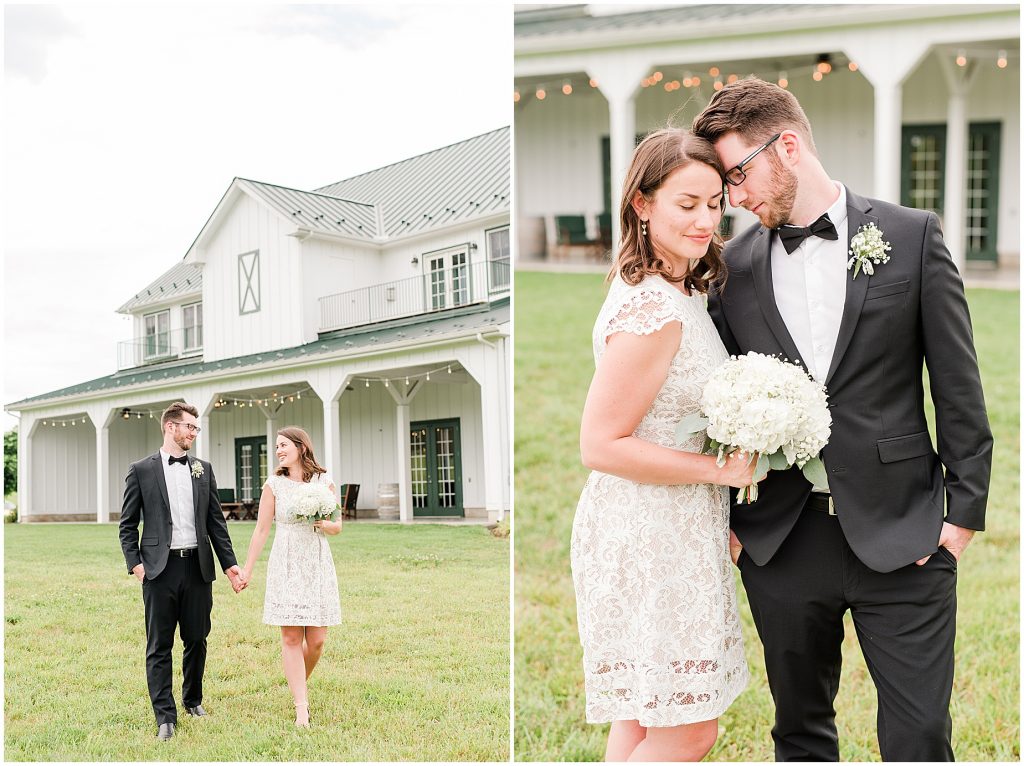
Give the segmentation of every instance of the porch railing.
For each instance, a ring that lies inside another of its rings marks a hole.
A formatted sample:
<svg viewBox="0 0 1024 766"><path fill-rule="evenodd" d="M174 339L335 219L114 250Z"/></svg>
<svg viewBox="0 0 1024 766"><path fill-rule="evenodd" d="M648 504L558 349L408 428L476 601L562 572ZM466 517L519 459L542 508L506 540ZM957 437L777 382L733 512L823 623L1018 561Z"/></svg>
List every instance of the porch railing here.
<svg viewBox="0 0 1024 766"><path fill-rule="evenodd" d="M507 259L480 262L432 271L420 276L373 285L320 298L321 332L337 330L394 319L432 313L457 307L486 302L495 296L509 291L510 277L510 265Z"/></svg>
<svg viewBox="0 0 1024 766"><path fill-rule="evenodd" d="M140 338L119 342L117 347L118 361L118 371L122 370L202 355L202 328L190 328L187 330L181 329L150 334Z"/></svg>

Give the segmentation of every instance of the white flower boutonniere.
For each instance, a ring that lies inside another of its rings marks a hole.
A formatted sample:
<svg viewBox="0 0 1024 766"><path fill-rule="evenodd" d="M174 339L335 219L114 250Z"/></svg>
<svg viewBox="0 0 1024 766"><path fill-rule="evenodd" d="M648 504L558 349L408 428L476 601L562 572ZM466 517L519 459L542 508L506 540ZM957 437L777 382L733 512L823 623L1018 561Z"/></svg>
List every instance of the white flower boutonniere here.
<svg viewBox="0 0 1024 766"><path fill-rule="evenodd" d="M890 258L886 253L891 249L891 245L882 238L882 233L873 222L866 225L861 226L856 235L852 238L849 253L851 257L847 265L848 271L852 266L854 270L853 279L857 277L862 268L867 275L874 274L874 265L888 262Z"/></svg>
<svg viewBox="0 0 1024 766"><path fill-rule="evenodd" d="M202 464L198 460L194 460L191 464L191 473L194 478L198 479L203 475L204 471Z"/></svg>

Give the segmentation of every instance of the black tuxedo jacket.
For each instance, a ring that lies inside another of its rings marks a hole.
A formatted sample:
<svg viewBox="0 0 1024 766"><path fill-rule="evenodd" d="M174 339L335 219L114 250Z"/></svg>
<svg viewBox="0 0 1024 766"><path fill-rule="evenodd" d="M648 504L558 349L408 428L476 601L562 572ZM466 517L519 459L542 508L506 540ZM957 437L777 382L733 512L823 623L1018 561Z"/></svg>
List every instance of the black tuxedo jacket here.
<svg viewBox="0 0 1024 766"><path fill-rule="evenodd" d="M936 215L861 197L847 190L849 238L872 221L891 245L889 262L875 265L874 275L847 273L844 307L835 352L825 381L833 423L831 437L822 454L839 522L852 551L871 569L882 572L895 570L935 551L943 520L972 530L983 530L990 476L992 444L963 284L942 238ZM752 351L802 361L774 300L770 256L772 232L758 224L730 241L724 251L729 277L723 289L709 297L709 311L730 354ZM769 561L790 532L812 488L796 467L785 471L771 471L760 486L758 502L731 506L731 526L756 565ZM927 366L931 399L935 409L938 450L933 449L925 415L923 365ZM842 300L842 296L822 296L827 300Z"/></svg>
<svg viewBox="0 0 1024 766"><path fill-rule="evenodd" d="M140 562L145 566L147 580L155 579L165 568L169 554L172 526L168 495L160 452L130 464L126 480L119 534L127 567L130 573ZM223 571L237 564L220 506L215 477L210 463L199 460L204 472L199 478L192 477L193 500L198 546L198 558L203 579L211 583L216 577L211 547L216 553ZM143 525L140 542L139 529L140 519ZM189 457L189 467L198 459Z"/></svg>

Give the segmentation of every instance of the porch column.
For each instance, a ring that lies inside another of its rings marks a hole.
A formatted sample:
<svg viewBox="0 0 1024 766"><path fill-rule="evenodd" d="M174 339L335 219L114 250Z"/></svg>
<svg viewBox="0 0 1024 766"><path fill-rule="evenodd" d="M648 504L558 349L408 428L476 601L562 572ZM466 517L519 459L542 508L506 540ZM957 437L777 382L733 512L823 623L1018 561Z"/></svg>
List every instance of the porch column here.
<svg viewBox="0 0 1024 766"><path fill-rule="evenodd" d="M645 58L632 58L627 61L618 56L595 61L587 67L587 73L598 82L598 88L607 99L609 112L610 170L611 197L613 207L617 204L632 154L635 148L636 132L635 96L641 80L652 67L652 62ZM613 255L617 252L621 235L618 216L614 208L611 212Z"/></svg>
<svg viewBox="0 0 1024 766"><path fill-rule="evenodd" d="M498 346L489 343L484 349L484 374L480 384L484 477L484 497L488 520L501 522L505 517L504 487L509 483L509 467L505 455L508 442L508 409L504 394L505 388L505 372L504 355Z"/></svg>
<svg viewBox="0 0 1024 766"><path fill-rule="evenodd" d="M209 413L203 411L200 416L199 423L201 431L199 436L196 440L196 457L210 463L212 435L210 430L211 426L211 419Z"/></svg>
<svg viewBox="0 0 1024 766"><path fill-rule="evenodd" d="M274 415L268 416L266 421L267 453L267 466L268 476L273 476L276 469L276 447L277 425L276 412Z"/></svg>
<svg viewBox="0 0 1024 766"><path fill-rule="evenodd" d="M962 275L966 264L965 210L968 133L966 104L968 92L977 70L977 61L971 61L964 67L956 66L949 56L939 55L939 59L950 94L947 106L947 126L945 156L945 176L943 222L943 236L955 264Z"/></svg>
<svg viewBox="0 0 1024 766"><path fill-rule="evenodd" d="M97 523L103 523L109 519L110 507L109 454L109 428L106 422L95 424L96 434L97 497Z"/></svg>
<svg viewBox="0 0 1024 766"><path fill-rule="evenodd" d="M31 513L31 491L29 478L31 469L30 455L32 438L32 432L35 428L37 422L34 417L22 415L19 421L18 430L18 471L17 475L18 509L18 523L23 523Z"/></svg>
<svg viewBox="0 0 1024 766"><path fill-rule="evenodd" d="M324 420L323 424L325 451L324 458L324 466L335 483L336 489L341 481L341 474L340 417L340 400L336 398L323 403L323 414Z"/></svg>
<svg viewBox="0 0 1024 766"><path fill-rule="evenodd" d="M420 389L422 383L418 378L406 386L396 383L385 388L396 402L396 456L399 491L399 519L404 522L411 522L413 518L411 492L410 409L411 402Z"/></svg>
<svg viewBox="0 0 1024 766"><path fill-rule="evenodd" d="M928 51L929 41L903 39L905 35L899 30L888 29L875 32L858 39L850 40L844 47L848 57L857 63L859 70L874 87L874 197L896 204L900 201L901 143L902 135L902 83Z"/></svg>
<svg viewBox="0 0 1024 766"><path fill-rule="evenodd" d="M875 150L874 157L875 197L896 204L900 202L900 189L902 121L902 86L896 83L884 83L876 86L874 91L875 111L874 132Z"/></svg>

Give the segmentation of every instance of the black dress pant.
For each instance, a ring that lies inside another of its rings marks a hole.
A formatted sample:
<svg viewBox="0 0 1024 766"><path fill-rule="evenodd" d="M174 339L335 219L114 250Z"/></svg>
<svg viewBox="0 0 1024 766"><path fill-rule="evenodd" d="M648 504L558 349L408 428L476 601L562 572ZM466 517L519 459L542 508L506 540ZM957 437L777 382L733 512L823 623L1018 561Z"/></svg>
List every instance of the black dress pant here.
<svg viewBox="0 0 1024 766"><path fill-rule="evenodd" d="M143 585L147 639L146 670L149 693L158 725L168 722L177 723L177 712L172 690L172 654L175 632L179 625L183 647L183 677L182 700L185 707L194 707L202 703L202 683L207 651L206 640L211 628L212 583L203 581L197 555L183 558L171 554L164 570L153 580L144 580Z"/></svg>
<svg viewBox="0 0 1024 766"><path fill-rule="evenodd" d="M805 508L787 540L767 565L758 568L744 552L738 561L753 616L764 650L769 685L777 711L772 733L777 761L838 761L840 752L833 703L839 688L844 614L849 608L866 663L877 690L877 723L880 752L885 761L952 761L950 703L953 676L956 599L956 560L942 547L922 567L912 563L891 573L877 573L860 562L847 544L836 516Z"/></svg>

